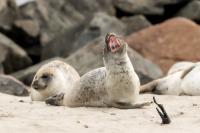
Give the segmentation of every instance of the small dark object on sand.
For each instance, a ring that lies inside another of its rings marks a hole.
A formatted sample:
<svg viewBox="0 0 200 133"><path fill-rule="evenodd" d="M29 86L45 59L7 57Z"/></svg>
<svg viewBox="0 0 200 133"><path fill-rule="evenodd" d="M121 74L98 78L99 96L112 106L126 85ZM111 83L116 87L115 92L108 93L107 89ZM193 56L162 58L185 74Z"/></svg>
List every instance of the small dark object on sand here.
<svg viewBox="0 0 200 133"><path fill-rule="evenodd" d="M155 98L155 97L153 97L153 101L160 108L160 110L157 108L156 109L162 120L162 124L170 124L171 123L171 121L162 104L158 104ZM160 111L160 110L162 110Z"/></svg>

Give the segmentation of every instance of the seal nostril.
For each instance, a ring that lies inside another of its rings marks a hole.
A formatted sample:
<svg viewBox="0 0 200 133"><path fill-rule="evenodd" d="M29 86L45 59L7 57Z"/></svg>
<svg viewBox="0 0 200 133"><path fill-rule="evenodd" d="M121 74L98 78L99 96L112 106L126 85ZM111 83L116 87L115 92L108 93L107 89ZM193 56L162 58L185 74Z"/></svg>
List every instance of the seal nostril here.
<svg viewBox="0 0 200 133"><path fill-rule="evenodd" d="M33 88L37 90L39 88L38 85L38 80L35 80L32 85Z"/></svg>

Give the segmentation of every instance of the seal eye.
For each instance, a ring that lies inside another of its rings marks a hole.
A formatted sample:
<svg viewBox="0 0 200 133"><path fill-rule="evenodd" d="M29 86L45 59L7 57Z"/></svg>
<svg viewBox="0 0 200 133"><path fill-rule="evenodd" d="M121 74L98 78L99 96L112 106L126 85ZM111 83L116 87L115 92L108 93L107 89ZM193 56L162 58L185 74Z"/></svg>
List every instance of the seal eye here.
<svg viewBox="0 0 200 133"><path fill-rule="evenodd" d="M45 74L40 77L43 79L49 79L50 77L51 76Z"/></svg>

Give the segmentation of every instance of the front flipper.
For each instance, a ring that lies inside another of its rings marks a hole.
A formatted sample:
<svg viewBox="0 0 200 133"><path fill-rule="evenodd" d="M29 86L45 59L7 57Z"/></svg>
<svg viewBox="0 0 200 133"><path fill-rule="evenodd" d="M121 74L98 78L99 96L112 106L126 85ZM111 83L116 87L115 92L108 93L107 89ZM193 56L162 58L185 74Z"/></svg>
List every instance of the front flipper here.
<svg viewBox="0 0 200 133"><path fill-rule="evenodd" d="M115 103L111 106L116 108L123 109L130 109L143 108L144 106L148 106L152 104L152 102L147 102L135 104L127 103L119 102L117 102Z"/></svg>
<svg viewBox="0 0 200 133"><path fill-rule="evenodd" d="M53 96L46 99L45 102L47 104L57 106L63 106L64 95L66 94L62 93L59 93L61 94L57 94Z"/></svg>

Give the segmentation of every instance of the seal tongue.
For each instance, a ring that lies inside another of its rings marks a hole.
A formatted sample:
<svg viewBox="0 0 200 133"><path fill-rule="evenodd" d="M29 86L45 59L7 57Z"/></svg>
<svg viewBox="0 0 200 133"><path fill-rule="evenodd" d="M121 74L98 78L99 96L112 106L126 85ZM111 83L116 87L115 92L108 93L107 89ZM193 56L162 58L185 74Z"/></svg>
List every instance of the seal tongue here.
<svg viewBox="0 0 200 133"><path fill-rule="evenodd" d="M118 40L117 40L115 36L111 36L109 39L109 44L108 44L111 51L111 52L115 52L120 48L120 44Z"/></svg>

